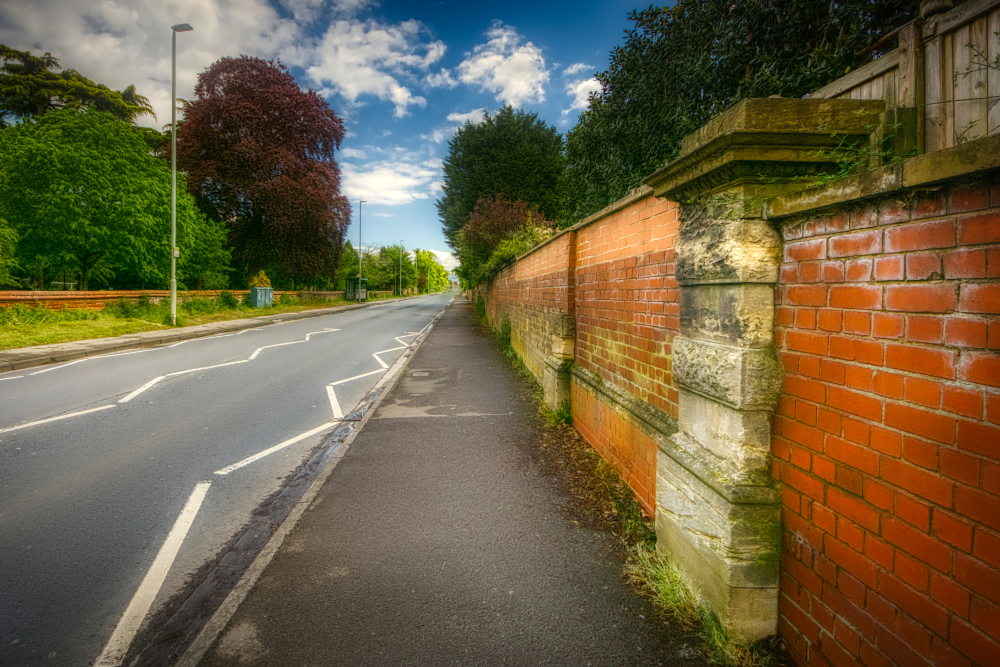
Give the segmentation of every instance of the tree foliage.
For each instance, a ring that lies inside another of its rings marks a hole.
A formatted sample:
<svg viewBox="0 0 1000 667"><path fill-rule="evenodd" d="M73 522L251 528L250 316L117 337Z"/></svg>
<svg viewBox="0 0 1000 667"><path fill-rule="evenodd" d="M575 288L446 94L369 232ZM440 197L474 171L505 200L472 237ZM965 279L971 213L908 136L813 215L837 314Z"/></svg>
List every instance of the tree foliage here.
<svg viewBox="0 0 1000 667"><path fill-rule="evenodd" d="M58 71L59 61L49 53L39 57L0 44L0 59L4 62L0 70L0 129L13 122L29 120L51 111L64 108L73 109L93 107L131 123L141 116L154 116L149 100L136 92L134 84L121 91L113 91L101 84L93 82L72 69Z"/></svg>
<svg viewBox="0 0 1000 667"><path fill-rule="evenodd" d="M522 201L513 201L500 197L479 198L467 223L458 234L458 255L460 260L459 277L469 286L474 286L489 279L506 263L552 235L556 222L545 218L537 207Z"/></svg>
<svg viewBox="0 0 1000 667"><path fill-rule="evenodd" d="M876 57L892 43L879 40L916 16L919 0L843 0L819 3L812 0L679 0L674 7L652 7L629 15L635 26L626 33L625 43L615 48L607 70L596 75L603 88L594 97L567 138L567 192L569 215L577 221L621 198L657 168L678 155L682 138L740 99L771 96L802 97Z"/></svg>
<svg viewBox="0 0 1000 667"><path fill-rule="evenodd" d="M151 156L145 143L121 120L92 108L84 111L64 109L47 113L35 122L23 123L0 130L0 217L8 220L18 235L17 256L25 268L73 269L85 290L95 272L105 276L120 276L125 282L166 286L169 274L170 204L170 176L163 161ZM222 235L197 209L191 196L178 196L178 241L184 252L177 268L180 280L206 274L226 276L228 255L222 246Z"/></svg>
<svg viewBox="0 0 1000 667"><path fill-rule="evenodd" d="M17 265L15 254L17 242L17 235L13 228L4 220L0 218L0 289L15 286L16 283L12 271Z"/></svg>
<svg viewBox="0 0 1000 667"><path fill-rule="evenodd" d="M341 118L313 91L303 92L284 66L279 63L243 56L220 59L199 76L194 99L186 108L178 139L178 165L188 172L188 188L209 216L226 224L235 265L247 277L264 268L280 282L282 277L303 281L335 276L350 210L346 197L340 196L340 170L333 156L345 135Z"/></svg>
<svg viewBox="0 0 1000 667"><path fill-rule="evenodd" d="M467 122L449 142L449 153L443 163L444 177L443 195L436 203L447 241L452 248L458 249L458 234L468 221L477 202L484 197L503 196L511 200L519 200L538 207L545 217L557 220L561 215L563 206L562 181L565 165L563 137L553 127L538 119L537 115L506 105L494 115L485 114L479 123Z"/></svg>
<svg viewBox="0 0 1000 667"><path fill-rule="evenodd" d="M414 258L417 274L417 288L420 293L437 292L447 290L450 284L448 271L441 265L435 253L429 250L415 249Z"/></svg>

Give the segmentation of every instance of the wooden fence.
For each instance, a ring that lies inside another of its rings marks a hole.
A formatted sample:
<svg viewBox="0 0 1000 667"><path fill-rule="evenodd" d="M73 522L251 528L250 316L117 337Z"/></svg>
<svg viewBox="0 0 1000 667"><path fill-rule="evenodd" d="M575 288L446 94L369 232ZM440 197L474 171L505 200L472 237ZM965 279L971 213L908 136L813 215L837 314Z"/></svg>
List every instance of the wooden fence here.
<svg viewBox="0 0 1000 667"><path fill-rule="evenodd" d="M884 100L889 108L916 108L916 135L920 152L928 152L953 146L978 137L996 133L1000 127L1000 69L990 67L1000 52L1000 0L968 0L948 12L931 17L926 22L917 19L899 30L899 48L812 93L810 97Z"/></svg>

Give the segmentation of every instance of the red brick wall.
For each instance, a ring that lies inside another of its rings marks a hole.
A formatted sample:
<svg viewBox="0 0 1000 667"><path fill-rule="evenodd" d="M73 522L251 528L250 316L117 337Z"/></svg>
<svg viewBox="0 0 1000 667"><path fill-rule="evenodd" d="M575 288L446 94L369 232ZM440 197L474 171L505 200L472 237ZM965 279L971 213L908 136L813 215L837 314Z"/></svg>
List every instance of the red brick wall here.
<svg viewBox="0 0 1000 667"><path fill-rule="evenodd" d="M628 397L649 405L676 419L678 398L670 370L671 342L679 327L679 296L674 274L674 246L679 229L677 204L641 195L630 196L611 210L587 220L508 267L484 289L489 317L495 326L505 314L511 319L513 345L537 378L541 377L545 357L551 353L551 340L545 336L545 318L555 313L570 313L576 318L575 364ZM655 506L656 442L623 415L626 411L606 395L591 389L574 377L571 393L574 424L584 438L624 475L645 510L651 514Z"/></svg>
<svg viewBox="0 0 1000 667"><path fill-rule="evenodd" d="M783 552L779 630L798 663L805 665L1000 665L1000 310L1000 177L785 223L781 280L776 290L776 340L787 375L773 429L774 471L783 488Z"/></svg>
<svg viewBox="0 0 1000 667"><path fill-rule="evenodd" d="M649 195L578 230L576 284L577 324L576 364L626 394L676 419L678 395L672 380L670 361L672 339L679 331L679 295L674 273L674 248L679 228L677 204ZM627 479L644 509L651 515L654 511L657 444L597 393L586 399L587 390L574 379L573 394L573 419L578 431Z"/></svg>
<svg viewBox="0 0 1000 667"><path fill-rule="evenodd" d="M486 297L487 313L493 326L498 326L505 314L510 320L512 345L536 378L541 379L544 367L544 358L552 353L551 318L563 314L573 317L574 299L572 286L574 253L574 231L562 233L498 274L489 286L481 290Z"/></svg>

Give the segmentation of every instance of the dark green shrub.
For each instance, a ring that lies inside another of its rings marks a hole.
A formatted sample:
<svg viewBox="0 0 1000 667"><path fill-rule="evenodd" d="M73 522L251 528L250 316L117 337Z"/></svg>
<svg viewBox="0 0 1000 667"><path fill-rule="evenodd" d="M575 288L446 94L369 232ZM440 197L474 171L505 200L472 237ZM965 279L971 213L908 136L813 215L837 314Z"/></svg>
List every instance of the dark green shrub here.
<svg viewBox="0 0 1000 667"><path fill-rule="evenodd" d="M224 290L219 294L218 299L219 303L226 309L234 309L239 308L240 304L236 297L229 290Z"/></svg>

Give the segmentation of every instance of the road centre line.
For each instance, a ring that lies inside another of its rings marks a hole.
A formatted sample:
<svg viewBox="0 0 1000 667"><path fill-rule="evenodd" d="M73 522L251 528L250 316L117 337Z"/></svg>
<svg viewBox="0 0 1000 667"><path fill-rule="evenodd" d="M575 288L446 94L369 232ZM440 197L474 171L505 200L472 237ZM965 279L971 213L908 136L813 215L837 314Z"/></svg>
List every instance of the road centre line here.
<svg viewBox="0 0 1000 667"><path fill-rule="evenodd" d="M104 410L115 406L113 404L91 409L57 416L2 429L0 429L0 433L8 432L28 427L65 419Z"/></svg>
<svg viewBox="0 0 1000 667"><path fill-rule="evenodd" d="M214 472L215 475L223 476L251 464L260 459L311 436L337 425L339 422L332 421L324 424L299 435L284 441L266 450L260 452L231 465Z"/></svg>
<svg viewBox="0 0 1000 667"><path fill-rule="evenodd" d="M185 505L107 643L101 655L95 663L97 667L117 667L121 665L132 642L151 606L204 500L211 483L206 481L197 483Z"/></svg>
<svg viewBox="0 0 1000 667"><path fill-rule="evenodd" d="M19 379L24 377L26 376L11 376L13 377L4 378L0 378L0 381L10 380L15 379Z"/></svg>
<svg viewBox="0 0 1000 667"><path fill-rule="evenodd" d="M328 386L332 387L352 381L358 379L372 375L380 373L384 373L388 368L389 367L366 373L342 380L331 383Z"/></svg>
<svg viewBox="0 0 1000 667"><path fill-rule="evenodd" d="M260 352L266 349L276 347L302 343L306 341L294 341L283 343L270 345L257 348L254 353L253 352L247 361L254 360Z"/></svg>
<svg viewBox="0 0 1000 667"><path fill-rule="evenodd" d="M150 381L118 401L119 404L125 403L129 401L160 381L164 379L167 376L159 376Z"/></svg>

